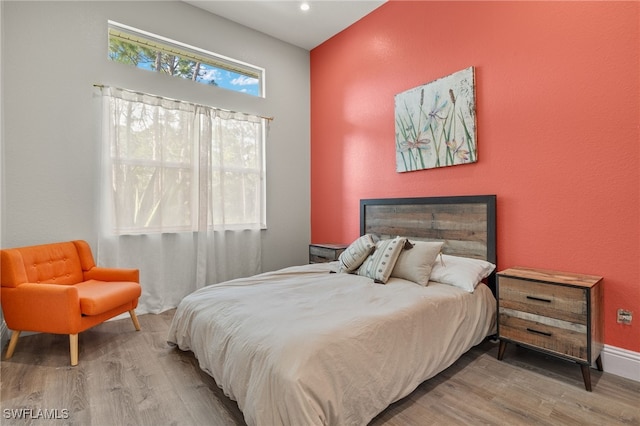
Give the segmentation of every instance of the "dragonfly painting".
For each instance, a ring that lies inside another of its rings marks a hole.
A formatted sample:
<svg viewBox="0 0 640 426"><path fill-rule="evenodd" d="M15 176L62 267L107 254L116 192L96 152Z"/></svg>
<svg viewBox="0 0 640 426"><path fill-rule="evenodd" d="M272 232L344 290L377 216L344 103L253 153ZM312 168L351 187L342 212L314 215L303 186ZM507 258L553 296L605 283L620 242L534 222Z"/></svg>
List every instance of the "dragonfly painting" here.
<svg viewBox="0 0 640 426"><path fill-rule="evenodd" d="M470 67L448 76L404 92L395 96L396 171L403 172L477 162L475 103L475 81L474 68Z"/></svg>

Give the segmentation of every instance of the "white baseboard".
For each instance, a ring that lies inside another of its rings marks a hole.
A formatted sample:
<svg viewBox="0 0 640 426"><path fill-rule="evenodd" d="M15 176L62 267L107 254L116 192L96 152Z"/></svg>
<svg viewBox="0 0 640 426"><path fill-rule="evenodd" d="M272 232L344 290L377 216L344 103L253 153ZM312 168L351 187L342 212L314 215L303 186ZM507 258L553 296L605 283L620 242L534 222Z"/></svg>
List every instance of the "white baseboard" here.
<svg viewBox="0 0 640 426"><path fill-rule="evenodd" d="M614 374L629 379L640 382L640 353L608 345L604 345L602 353L603 370L608 373Z"/></svg>

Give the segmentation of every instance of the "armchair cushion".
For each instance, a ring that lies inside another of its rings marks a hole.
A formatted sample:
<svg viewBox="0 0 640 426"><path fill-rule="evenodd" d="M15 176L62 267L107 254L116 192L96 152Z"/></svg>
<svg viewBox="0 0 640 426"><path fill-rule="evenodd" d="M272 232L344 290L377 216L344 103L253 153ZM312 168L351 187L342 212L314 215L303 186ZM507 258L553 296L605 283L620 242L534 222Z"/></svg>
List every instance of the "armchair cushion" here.
<svg viewBox="0 0 640 426"><path fill-rule="evenodd" d="M80 310L83 315L97 315L103 313L132 301L136 301L141 294L141 289L140 285L134 282L106 282L93 280L89 280L73 286L78 290L78 295L80 303ZM130 308L135 308L135 305Z"/></svg>

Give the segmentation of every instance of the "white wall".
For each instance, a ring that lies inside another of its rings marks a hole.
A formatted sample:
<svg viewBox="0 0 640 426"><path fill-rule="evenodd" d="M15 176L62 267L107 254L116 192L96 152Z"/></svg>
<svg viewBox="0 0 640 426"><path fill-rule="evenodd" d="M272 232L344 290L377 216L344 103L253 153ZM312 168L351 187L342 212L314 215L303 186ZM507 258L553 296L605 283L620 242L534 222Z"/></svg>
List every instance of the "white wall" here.
<svg viewBox="0 0 640 426"><path fill-rule="evenodd" d="M4 113L3 109L4 101L3 82L2 63L3 65L2 56L0 53L0 200L3 200L4 186L4 162L5 158L4 153ZM3 348L8 335L8 331L5 323L2 319L2 314L0 311L0 348ZM4 52L3 37L4 28L3 23L3 18L4 2L0 1L0 52ZM2 231L4 227L4 217L5 203L0 201L0 243L2 240Z"/></svg>
<svg viewBox="0 0 640 426"><path fill-rule="evenodd" d="M9 247L75 239L86 239L95 250L97 242L99 147L99 93L92 84L107 84L229 109L274 117L267 141L267 212L268 230L263 233L263 267L264 271L306 262L310 231L310 123L309 52L177 1L127 2L4 1L2 16L3 39L2 62L4 128L3 151L4 170L2 198L2 228L0 246ZM266 98L262 99L169 77L111 62L107 59L107 23L109 19L225 55L266 69Z"/></svg>

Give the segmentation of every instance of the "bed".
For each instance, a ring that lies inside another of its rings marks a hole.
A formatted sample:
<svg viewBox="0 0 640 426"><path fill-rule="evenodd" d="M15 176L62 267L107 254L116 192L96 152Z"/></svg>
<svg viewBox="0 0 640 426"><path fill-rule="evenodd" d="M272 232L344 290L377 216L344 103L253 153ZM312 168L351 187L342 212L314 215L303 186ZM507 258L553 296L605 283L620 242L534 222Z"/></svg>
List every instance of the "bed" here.
<svg viewBox="0 0 640 426"><path fill-rule="evenodd" d="M375 246L356 270L347 274L344 261L295 266L205 287L184 298L177 309L169 330L168 342L182 350L193 351L201 368L211 376L228 397L236 401L248 425L365 425L390 404L408 395L421 383L453 364L460 356L495 332L496 302L493 293L496 258L496 197L492 195L360 200L360 243L376 235ZM390 253L392 245L401 245L391 274L382 282L362 271L377 253ZM423 257L422 248L435 249L442 252L427 270L427 282L418 282L416 270L406 259ZM457 285L469 275L454 267L458 261L474 263L469 272L477 274L475 266L482 265L482 283Z"/></svg>

